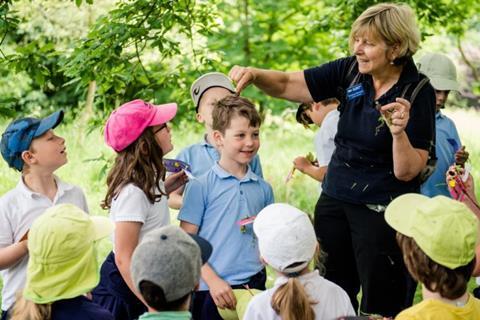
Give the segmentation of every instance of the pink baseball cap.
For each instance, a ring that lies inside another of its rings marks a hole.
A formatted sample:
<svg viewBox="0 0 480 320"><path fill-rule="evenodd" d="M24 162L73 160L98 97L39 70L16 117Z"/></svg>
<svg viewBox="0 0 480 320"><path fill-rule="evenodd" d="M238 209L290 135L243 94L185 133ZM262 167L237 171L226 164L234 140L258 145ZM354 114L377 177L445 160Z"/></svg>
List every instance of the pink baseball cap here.
<svg viewBox="0 0 480 320"><path fill-rule="evenodd" d="M135 141L143 132L147 127L159 125L163 124L173 119L177 111L177 103L171 103L159 105L154 105L139 99L137 99L124 104L112 112L106 124L104 133L106 144L118 152L123 150Z"/></svg>

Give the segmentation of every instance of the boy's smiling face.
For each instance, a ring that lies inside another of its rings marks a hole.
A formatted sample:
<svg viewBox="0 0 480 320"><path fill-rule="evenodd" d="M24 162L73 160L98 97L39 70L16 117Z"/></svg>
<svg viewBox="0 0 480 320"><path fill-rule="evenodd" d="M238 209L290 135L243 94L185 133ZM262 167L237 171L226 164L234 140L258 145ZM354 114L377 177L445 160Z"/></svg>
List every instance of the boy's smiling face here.
<svg viewBox="0 0 480 320"><path fill-rule="evenodd" d="M236 115L230 120L230 124L223 134L219 131L214 131L214 138L221 151L221 159L237 166L247 166L257 153L260 146L259 131L259 127L251 127L248 119L242 116Z"/></svg>
<svg viewBox="0 0 480 320"><path fill-rule="evenodd" d="M217 101L222 99L227 96L232 94L230 91L222 87L214 87L207 90L202 96L200 100L198 113L196 115L197 122L204 123L206 127L211 128L212 124L212 112L214 105Z"/></svg>

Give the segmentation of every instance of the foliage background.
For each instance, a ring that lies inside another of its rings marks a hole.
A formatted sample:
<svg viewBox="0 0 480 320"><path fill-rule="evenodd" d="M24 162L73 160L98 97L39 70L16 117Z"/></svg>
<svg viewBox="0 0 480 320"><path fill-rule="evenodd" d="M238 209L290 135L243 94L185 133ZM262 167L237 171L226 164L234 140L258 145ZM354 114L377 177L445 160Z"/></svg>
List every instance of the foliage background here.
<svg viewBox="0 0 480 320"><path fill-rule="evenodd" d="M2 0L0 7L0 115L41 114L60 108L67 109L71 119L78 116L94 125L100 125L108 112L123 102L139 97L159 103L171 100L180 103L182 115L191 107L187 90L193 80L204 72L214 70L226 72L235 64L247 65L280 70L297 70L313 66L348 54L347 39L351 23L366 7L381 1L361 0L320 1L312 0L212 0L208 1L192 0L100 0L76 1L54 0ZM478 73L480 54L476 45L478 37L480 3L476 1L456 0L433 0L429 1L404 1L415 9L424 41L423 49L447 52L465 69L466 81L462 89L463 101L456 101L457 105L470 106L478 104L480 81ZM282 113L291 103L267 97L254 88L248 88L244 94L255 100L262 112Z"/></svg>
<svg viewBox="0 0 480 320"><path fill-rule="evenodd" d="M174 124L175 155L182 147L201 138L201 127L195 123L188 88L195 78L208 71L227 72L235 64L282 70L298 70L317 65L348 54L347 39L351 23L366 7L381 1L361 0L260 0L176 0L0 0L0 126L2 130L11 119L25 115L42 116L61 108L67 111L67 123L58 130L67 140L70 163L58 172L63 179L81 186L86 192L92 213L105 215L98 205L105 192L105 176L112 154L102 143L101 126L110 111L125 101L141 98L157 103L175 101L181 106ZM480 63L480 27L479 16L480 2L468 0L441 0L419 1L408 0L417 15L423 38L422 48L415 58L428 51L447 53L456 62L461 83L461 93L450 98L450 106L457 108L450 114L456 122L463 141L471 153L474 179L479 177L480 146L478 141L480 116L476 110L480 93L479 67ZM266 178L273 186L277 201L289 202L311 213L317 199L316 182L298 173L292 182L285 186L284 180L294 157L312 151L313 131L306 131L293 122L293 103L267 97L254 88L248 88L244 94L255 101L266 120L262 130L261 156ZM0 195L14 186L19 176L2 162L0 166L1 177ZM101 255L106 255L111 245L108 241L101 243ZM176 213L172 211L172 222Z"/></svg>

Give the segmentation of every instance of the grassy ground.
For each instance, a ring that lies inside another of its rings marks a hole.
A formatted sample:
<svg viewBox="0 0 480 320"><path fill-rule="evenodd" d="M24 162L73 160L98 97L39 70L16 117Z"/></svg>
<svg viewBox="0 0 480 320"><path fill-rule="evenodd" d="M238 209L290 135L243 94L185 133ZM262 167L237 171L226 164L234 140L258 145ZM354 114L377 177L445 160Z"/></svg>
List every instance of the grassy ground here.
<svg viewBox="0 0 480 320"><path fill-rule="evenodd" d="M265 178L273 186L276 202L287 202L300 208L306 212L312 214L318 195L317 183L308 177L297 172L292 180L287 184L283 183L291 167L291 162L297 155L304 155L313 150L313 141L314 131L304 129L295 123L290 115L287 119L276 117L268 117L261 131L261 147L259 152L264 172ZM101 210L99 204L105 193L105 165L111 162L113 154L105 145L99 130L86 134L87 129L75 124L61 125L56 132L66 138L69 163L58 171L58 175L64 180L82 187L87 196L91 213L98 215L107 215L106 211ZM480 113L470 110L455 110L446 112L455 122L463 142L469 151L475 180L480 177L480 142L478 138L480 134ZM183 123L174 127L173 138L175 149L168 157L174 157L183 147L201 139L202 135L201 128L188 124ZM15 186L18 180L18 173L8 168L2 160L0 167L0 196ZM111 248L110 240L105 240L99 244L99 258L103 259ZM176 221L176 212L172 210L172 221ZM2 133L6 124L0 122L0 128ZM272 282L274 277L270 272L268 283ZM419 292L417 292L416 302L420 300Z"/></svg>

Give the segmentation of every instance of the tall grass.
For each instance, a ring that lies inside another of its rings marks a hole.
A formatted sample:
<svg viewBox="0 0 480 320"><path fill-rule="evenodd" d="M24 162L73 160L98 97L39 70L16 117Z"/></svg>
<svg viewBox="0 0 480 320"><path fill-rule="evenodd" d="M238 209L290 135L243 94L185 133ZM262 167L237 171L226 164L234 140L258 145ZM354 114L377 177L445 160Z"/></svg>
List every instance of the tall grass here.
<svg viewBox="0 0 480 320"><path fill-rule="evenodd" d="M318 195L318 183L297 171L293 179L286 185L285 178L292 166L292 161L296 156L305 155L309 152L314 152L313 143L314 130L306 130L295 122L290 114L285 118L274 116L268 116L261 130L261 146L259 151L265 178L273 187L276 202L287 202L297 207L312 215ZM112 151L106 147L100 130L95 130L88 134L85 127L74 123L61 126L55 131L65 138L66 142L69 162L56 173L67 182L80 186L86 193L91 214L100 215L107 215L106 211L100 209L100 203L105 194L106 189L105 182L107 166L111 163L114 155ZM480 142L478 138L480 134L480 113L472 110L448 110L444 112L451 117L455 122L463 142L470 153L470 161L473 167L472 174L477 181L480 174ZM195 124L184 122L174 126L173 133L174 150L166 157L173 157L184 147L190 144L201 140L203 135L202 128ZM0 173L2 178L0 182L0 196L17 184L20 174L11 169L2 161L0 165ZM99 244L99 258L103 259L111 249L111 244L109 240L105 240ZM172 221L176 221L176 211L172 210ZM1 123L0 127L2 133L7 123ZM269 283L273 281L273 276L269 274ZM477 196L480 193L477 187Z"/></svg>

